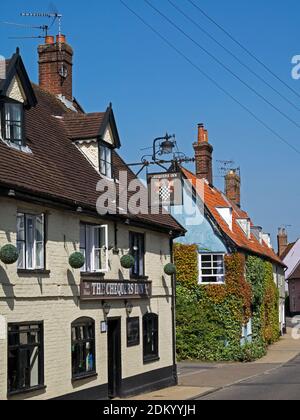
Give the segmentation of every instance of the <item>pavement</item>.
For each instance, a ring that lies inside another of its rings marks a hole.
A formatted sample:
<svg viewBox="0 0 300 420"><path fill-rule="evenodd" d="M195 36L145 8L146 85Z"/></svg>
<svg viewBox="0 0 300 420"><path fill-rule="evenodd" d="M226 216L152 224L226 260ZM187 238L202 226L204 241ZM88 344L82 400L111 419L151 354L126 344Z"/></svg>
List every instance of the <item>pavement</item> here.
<svg viewBox="0 0 300 420"><path fill-rule="evenodd" d="M179 385L177 386L131 398L133 400L151 401L152 400L169 401L207 399L257 399L280 398L280 391L282 399L291 398L297 399L298 393L300 401L300 340L295 340L292 336L292 329L288 328L287 334L281 338L279 342L270 347L267 355L263 358L252 363L218 363L186 362L178 364L179 380Z"/></svg>

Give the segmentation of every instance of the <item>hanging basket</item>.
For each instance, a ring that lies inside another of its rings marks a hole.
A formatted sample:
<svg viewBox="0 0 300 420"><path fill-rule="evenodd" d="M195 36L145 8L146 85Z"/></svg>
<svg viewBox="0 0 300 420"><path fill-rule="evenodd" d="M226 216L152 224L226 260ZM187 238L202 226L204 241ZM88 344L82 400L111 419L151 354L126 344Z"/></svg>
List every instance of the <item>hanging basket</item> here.
<svg viewBox="0 0 300 420"><path fill-rule="evenodd" d="M126 269L130 269L133 268L135 261L133 256L129 254L128 255L124 255L121 259L121 266Z"/></svg>
<svg viewBox="0 0 300 420"><path fill-rule="evenodd" d="M11 265L17 262L19 255L18 251L16 247L10 244L3 246L0 250L0 259L3 263L7 265Z"/></svg>
<svg viewBox="0 0 300 420"><path fill-rule="evenodd" d="M74 252L69 258L69 262L70 266L74 269L80 269L84 266L85 262L85 258L83 254L80 252Z"/></svg>
<svg viewBox="0 0 300 420"><path fill-rule="evenodd" d="M176 267L175 265L170 263L171 264L167 264L164 268L164 271L166 275L171 276L176 274Z"/></svg>

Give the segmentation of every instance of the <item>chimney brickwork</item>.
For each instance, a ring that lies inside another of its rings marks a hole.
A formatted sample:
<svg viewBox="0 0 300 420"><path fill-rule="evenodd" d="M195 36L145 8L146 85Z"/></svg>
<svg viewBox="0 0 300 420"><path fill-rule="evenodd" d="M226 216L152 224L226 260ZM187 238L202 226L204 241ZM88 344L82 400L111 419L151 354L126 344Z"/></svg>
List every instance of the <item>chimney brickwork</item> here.
<svg viewBox="0 0 300 420"><path fill-rule="evenodd" d="M73 55L73 50L66 42L65 36L57 36L56 43L53 37L49 36L46 39L45 44L38 47L39 61L39 83L42 88L55 95L61 95L70 101L73 101L72 77Z"/></svg>
<svg viewBox="0 0 300 420"><path fill-rule="evenodd" d="M230 170L225 177L225 193L228 199L234 203L239 207L241 207L241 181L240 176L237 171L238 170Z"/></svg>
<svg viewBox="0 0 300 420"><path fill-rule="evenodd" d="M195 152L196 170L196 174L199 179L206 179L210 185L213 185L213 166L212 162L213 148L209 143L208 135L208 131L205 129L203 124L198 124L198 142L193 145Z"/></svg>
<svg viewBox="0 0 300 420"><path fill-rule="evenodd" d="M281 257L285 251L288 246L288 237L286 229L282 228L280 228L278 234L278 255Z"/></svg>

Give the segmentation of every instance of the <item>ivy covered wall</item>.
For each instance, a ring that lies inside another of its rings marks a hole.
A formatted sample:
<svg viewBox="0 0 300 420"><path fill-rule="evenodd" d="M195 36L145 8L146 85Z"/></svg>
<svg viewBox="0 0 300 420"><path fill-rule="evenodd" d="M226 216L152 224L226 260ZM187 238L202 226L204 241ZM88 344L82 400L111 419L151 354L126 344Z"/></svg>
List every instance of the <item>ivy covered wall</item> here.
<svg viewBox="0 0 300 420"><path fill-rule="evenodd" d="M183 360L189 359L196 360L221 361L249 361L257 359L265 355L268 345L279 339L279 298L277 288L274 282L272 264L257 257L247 257L238 253L225 257L226 280L225 285L198 285L198 246L189 246L176 244L174 252L175 261L177 268L177 343L178 359ZM246 345L241 345L242 333L242 328L252 319L252 337Z"/></svg>

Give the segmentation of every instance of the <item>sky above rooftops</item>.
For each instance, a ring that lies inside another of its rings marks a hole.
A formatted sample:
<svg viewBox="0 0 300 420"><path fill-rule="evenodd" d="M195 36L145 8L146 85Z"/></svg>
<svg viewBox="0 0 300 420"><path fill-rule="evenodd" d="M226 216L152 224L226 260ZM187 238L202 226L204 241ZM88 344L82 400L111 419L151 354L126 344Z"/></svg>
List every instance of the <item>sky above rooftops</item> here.
<svg viewBox="0 0 300 420"><path fill-rule="evenodd" d="M197 139L197 123L204 122L209 132L210 141L214 147L214 165L215 183L220 189L224 185L218 169L220 160L232 160L241 167L242 183L242 204L256 224L263 226L265 231L272 233L274 246L277 227L285 225L293 225L289 228L290 242L300 236L300 190L298 182L300 178L300 155L279 140L209 82L194 68L167 46L124 8L118 0L102 1L91 0L87 3L56 0L56 6L63 15L63 30L75 51L74 64L74 94L87 112L104 111L112 101L123 146L121 155L129 162L138 161L148 151L140 150L151 146L154 138L167 132L176 133L179 148L189 156L193 155L192 143ZM291 78L292 57L300 53L298 29L299 1L293 0L285 3L268 0L221 1L195 0L207 13L261 59L282 79L300 94L300 80L296 81ZM125 0L128 4L173 43L197 65L300 151L300 129L289 122L230 75L214 61L156 14L141 0ZM264 85L176 12L167 0L152 0L153 4L166 14L193 38L292 119L300 123L300 113L287 104L271 90ZM37 35L39 31L0 24L0 54L9 58L18 45L32 81L37 81L37 51L38 39L26 40L7 39L11 37ZM195 10L187 0L172 0L222 43L268 82L300 107L300 99L284 87L252 60L220 31ZM49 1L33 0L14 0L1 4L1 21L38 25L48 23L45 19L22 18L18 15L23 11L49 12Z"/></svg>

